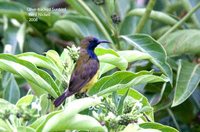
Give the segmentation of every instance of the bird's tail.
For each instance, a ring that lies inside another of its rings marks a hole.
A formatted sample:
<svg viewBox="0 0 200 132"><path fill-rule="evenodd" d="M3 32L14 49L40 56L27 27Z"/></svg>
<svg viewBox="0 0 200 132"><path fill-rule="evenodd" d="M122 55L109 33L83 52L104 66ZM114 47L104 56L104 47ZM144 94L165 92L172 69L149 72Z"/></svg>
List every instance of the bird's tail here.
<svg viewBox="0 0 200 132"><path fill-rule="evenodd" d="M72 95L67 91L65 92L60 96L57 98L56 99L54 102L55 107L57 107L62 104L65 99L70 96Z"/></svg>

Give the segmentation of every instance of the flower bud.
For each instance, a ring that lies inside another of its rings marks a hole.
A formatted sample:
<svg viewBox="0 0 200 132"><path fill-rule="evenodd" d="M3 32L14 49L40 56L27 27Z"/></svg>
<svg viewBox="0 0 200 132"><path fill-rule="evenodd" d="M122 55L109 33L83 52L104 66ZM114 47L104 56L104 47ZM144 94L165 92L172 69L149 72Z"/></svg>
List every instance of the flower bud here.
<svg viewBox="0 0 200 132"><path fill-rule="evenodd" d="M119 24L121 21L121 19L119 15L115 14L114 13L111 17L113 23L115 24Z"/></svg>
<svg viewBox="0 0 200 132"><path fill-rule="evenodd" d="M93 0L93 2L97 5L103 5L105 2L105 0Z"/></svg>

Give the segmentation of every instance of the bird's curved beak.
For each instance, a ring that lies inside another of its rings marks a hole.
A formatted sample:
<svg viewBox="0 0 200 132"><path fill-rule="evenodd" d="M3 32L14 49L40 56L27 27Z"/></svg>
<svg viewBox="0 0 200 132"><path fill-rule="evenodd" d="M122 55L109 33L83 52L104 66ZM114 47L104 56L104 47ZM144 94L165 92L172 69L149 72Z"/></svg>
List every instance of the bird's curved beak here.
<svg viewBox="0 0 200 132"><path fill-rule="evenodd" d="M99 39L98 44L103 43L111 43L109 41L105 40L100 40Z"/></svg>

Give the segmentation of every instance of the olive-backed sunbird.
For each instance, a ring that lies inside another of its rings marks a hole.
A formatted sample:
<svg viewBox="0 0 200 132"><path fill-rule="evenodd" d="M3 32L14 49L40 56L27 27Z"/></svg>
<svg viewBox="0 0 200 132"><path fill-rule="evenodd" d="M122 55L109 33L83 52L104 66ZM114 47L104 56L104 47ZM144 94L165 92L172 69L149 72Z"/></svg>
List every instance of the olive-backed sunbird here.
<svg viewBox="0 0 200 132"><path fill-rule="evenodd" d="M69 86L68 89L66 89L62 95L57 98L54 102L54 105L57 107L68 97L76 93L81 93L85 92L94 85L95 82L97 81L99 65L99 61L95 53L94 54L94 49L101 43L109 43L108 41L104 40L100 40L94 37L87 37L83 39L80 44L80 54L75 66L75 67L72 73L71 78L69 82Z"/></svg>

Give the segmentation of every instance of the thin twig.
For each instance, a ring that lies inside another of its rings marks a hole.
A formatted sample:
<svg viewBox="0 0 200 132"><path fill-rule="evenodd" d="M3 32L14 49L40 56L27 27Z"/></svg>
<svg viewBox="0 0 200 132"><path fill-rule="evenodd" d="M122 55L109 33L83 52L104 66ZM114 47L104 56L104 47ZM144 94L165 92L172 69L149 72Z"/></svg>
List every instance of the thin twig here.
<svg viewBox="0 0 200 132"><path fill-rule="evenodd" d="M162 36L157 40L160 41L161 41L172 32L181 25L189 18L190 18L195 11L200 8L200 3L198 4L193 8L192 9L190 12L189 11L187 15L186 15L177 23L170 29Z"/></svg>
<svg viewBox="0 0 200 132"><path fill-rule="evenodd" d="M182 2L184 6L188 13L192 8L192 7L191 3L187 0L182 0ZM195 14L194 13L191 17L191 19L197 28L200 28L200 24Z"/></svg>
<svg viewBox="0 0 200 132"><path fill-rule="evenodd" d="M180 131L180 127L179 126L173 113L171 110L172 109L167 108L167 111L171 117L177 129Z"/></svg>
<svg viewBox="0 0 200 132"><path fill-rule="evenodd" d="M140 20L138 25L137 26L136 31L135 29L135 33L140 33L142 30L150 15L153 8L155 4L156 0L150 0L146 8L146 9L145 13Z"/></svg>

